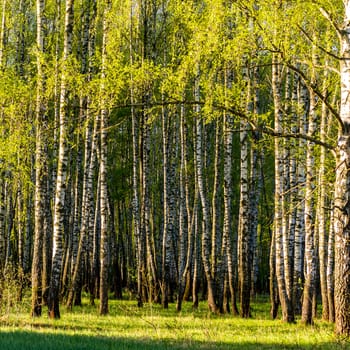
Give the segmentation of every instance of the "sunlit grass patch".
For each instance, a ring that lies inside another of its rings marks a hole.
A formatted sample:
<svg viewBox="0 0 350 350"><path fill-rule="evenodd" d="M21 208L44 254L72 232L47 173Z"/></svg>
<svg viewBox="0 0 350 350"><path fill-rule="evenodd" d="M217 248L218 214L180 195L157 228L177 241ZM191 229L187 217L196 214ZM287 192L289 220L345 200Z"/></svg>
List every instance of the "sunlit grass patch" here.
<svg viewBox="0 0 350 350"><path fill-rule="evenodd" d="M170 304L169 310L163 310L160 305L145 304L143 308L138 308L135 301L122 301L110 300L110 314L102 317L98 315L98 305L89 307L87 298L82 307L75 307L71 312L61 306L61 320L50 320L45 314L39 318L30 318L29 303L22 305L20 310L15 313L10 313L1 318L1 327L0 338L1 350L10 349L60 349L64 350L75 349L133 349L224 349L347 349L349 344L336 341L333 332L333 325L324 322L316 321L314 326L308 327L304 326L298 322L294 324L286 324L279 320L269 320L269 307L266 301L260 300L252 306L252 319L242 319L236 316L228 315L214 315L209 312L205 302L201 303L198 310L192 310L191 303L184 303L184 310L180 313L176 313L175 304Z"/></svg>

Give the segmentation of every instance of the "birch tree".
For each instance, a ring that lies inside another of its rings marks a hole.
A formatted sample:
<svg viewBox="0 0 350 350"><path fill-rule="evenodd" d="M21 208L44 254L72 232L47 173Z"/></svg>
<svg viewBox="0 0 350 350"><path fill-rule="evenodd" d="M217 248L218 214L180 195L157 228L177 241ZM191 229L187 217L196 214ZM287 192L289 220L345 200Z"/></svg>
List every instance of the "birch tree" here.
<svg viewBox="0 0 350 350"><path fill-rule="evenodd" d="M57 165L57 177L55 195L55 199L53 223L53 249L52 264L48 305L50 318L60 318L59 303L59 296L61 276L61 271L64 253L63 248L64 226L64 215L66 191L66 184L68 160L68 148L67 144L68 138L68 117L67 119L68 108L67 104L68 98L67 74L65 65L67 65L69 57L72 51L73 19L73 10L74 0L67 0L65 10L64 42L63 55L63 65L61 78L60 101L60 121L59 149Z"/></svg>
<svg viewBox="0 0 350 350"><path fill-rule="evenodd" d="M43 266L42 256L43 252L44 224L46 214L45 205L46 207L47 162L45 144L45 131L47 128L47 123L46 108L43 101L43 97L45 85L42 64L44 50L43 23L43 13L45 4L43 0L37 0L36 5L37 27L37 69L36 114L36 142L35 167L36 171L35 190L35 226L34 247L32 267L32 316L41 316L42 294L42 277L41 273Z"/></svg>
<svg viewBox="0 0 350 350"><path fill-rule="evenodd" d="M314 177L314 145L310 140L307 143L306 161L305 208L305 248L306 274L303 295L302 318L302 322L309 324L313 323L312 316L312 304L313 294L315 293L316 275L315 236L314 213L314 201L313 194L314 186L311 179ZM313 92L310 93L310 108L308 126L308 134L311 138L314 136L316 128L316 118L317 116L315 96Z"/></svg>
<svg viewBox="0 0 350 350"><path fill-rule="evenodd" d="M111 4L109 0L107 0L105 4L103 23L103 34L102 53L101 94L102 98L101 105L100 144L101 149L100 152L100 199L101 221L101 234L100 257L100 314L104 315L108 313L108 261L109 263L108 254L109 256L108 247L108 200L107 177L107 140L108 112L105 97L106 62L107 58L107 50L108 22L108 14Z"/></svg>
<svg viewBox="0 0 350 350"><path fill-rule="evenodd" d="M341 78L340 116L341 130L338 138L337 149L337 159L335 189L334 215L335 225L335 288L335 329L337 334L350 336L350 276L349 272L350 268L350 228L349 224L350 174L349 170L350 166L350 101L348 97L350 92L350 70L349 66L350 62L350 1L346 0L344 2L344 19L340 29L338 31L340 42L340 80Z"/></svg>

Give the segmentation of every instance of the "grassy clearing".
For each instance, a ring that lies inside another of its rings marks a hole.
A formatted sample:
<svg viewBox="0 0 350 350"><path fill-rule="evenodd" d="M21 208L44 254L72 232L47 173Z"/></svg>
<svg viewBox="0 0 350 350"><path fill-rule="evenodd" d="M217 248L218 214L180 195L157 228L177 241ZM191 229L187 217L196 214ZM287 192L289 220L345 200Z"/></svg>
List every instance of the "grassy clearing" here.
<svg viewBox="0 0 350 350"><path fill-rule="evenodd" d="M96 307L87 306L77 307L71 312L61 308L62 315L60 320L49 320L46 316L36 319L29 318L29 305L16 306L13 312L4 314L0 320L0 350L15 349L76 350L91 349L95 350L120 349L140 350L181 349L220 349L224 350L233 349L264 349L350 349L350 343L335 339L333 332L333 325L318 320L313 327L305 327L299 323L291 325L269 319L268 304L262 302L253 305L253 319L245 320L228 315L222 316L213 315L207 312L206 304L202 303L198 311L193 311L190 304L184 304L184 310L179 315L175 310L175 305L170 305L169 310L162 310L159 305L146 305L143 309L138 309L134 301L118 301L110 300L110 315L103 317L98 316Z"/></svg>

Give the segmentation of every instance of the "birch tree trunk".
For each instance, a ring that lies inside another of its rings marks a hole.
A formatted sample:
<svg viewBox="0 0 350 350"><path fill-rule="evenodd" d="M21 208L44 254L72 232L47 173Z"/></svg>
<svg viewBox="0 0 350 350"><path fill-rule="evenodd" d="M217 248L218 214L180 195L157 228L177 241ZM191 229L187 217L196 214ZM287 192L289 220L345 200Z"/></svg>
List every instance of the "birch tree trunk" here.
<svg viewBox="0 0 350 350"><path fill-rule="evenodd" d="M67 145L68 137L67 102L68 98L67 79L65 65L72 51L73 17L73 10L74 0L66 0L65 19L64 42L63 64L61 80L60 103L60 125L59 148L57 170L57 176L55 197L53 231L53 252L50 285L48 305L50 318L60 318L59 303L60 277L64 254L63 246L64 228L64 217L65 205L66 185L68 158L68 149Z"/></svg>
<svg viewBox="0 0 350 350"><path fill-rule="evenodd" d="M223 283L224 283L221 272L220 262L222 258L220 257L222 242L222 236L220 224L220 153L221 149L220 140L221 142L222 126L221 128L222 121L218 119L214 122L215 128L215 135L214 168L213 193L212 194L212 233L211 238L212 242L211 244L212 248L211 253L212 273L212 277L215 282L215 292L217 305L221 313L223 312Z"/></svg>
<svg viewBox="0 0 350 350"><path fill-rule="evenodd" d="M102 96L101 107L100 148L101 146L100 155L100 202L101 224L100 262L100 315L106 315L108 312L108 280L109 248L108 229L109 228L108 221L108 201L107 178L107 138L108 116L108 112L105 99L106 93L105 87L106 71L107 50L108 28L108 17L107 19L111 4L110 0L106 0L103 19L103 31L102 54L101 95Z"/></svg>
<svg viewBox="0 0 350 350"><path fill-rule="evenodd" d="M222 243L224 271L227 269L227 276L231 299L232 314L238 314L238 310L236 302L236 293L237 295L234 268L233 253L231 233L232 231L232 158L233 126L232 118L228 113L224 113L223 129L224 139L224 210L223 233L223 239Z"/></svg>
<svg viewBox="0 0 350 350"><path fill-rule="evenodd" d="M296 314L301 314L302 305L301 305L304 276L304 256L305 234L305 206L304 195L306 178L304 162L300 159L297 165L298 168L297 183L298 188L296 201L297 201L296 223L295 230L294 256L293 291L293 299L294 309ZM299 117L300 120L298 130L302 134L307 134L307 119L309 108L309 95L308 90L305 85L301 83L300 78L298 81L298 109L301 111ZM301 152L299 158L304 158L305 156L306 143L304 139L300 139L298 145Z"/></svg>
<svg viewBox="0 0 350 350"><path fill-rule="evenodd" d="M215 288L212 276L212 265L210 261L211 248L209 213L206 192L203 175L203 152L202 145L203 141L202 134L202 121L200 115L200 108L197 104L196 109L197 116L196 119L196 137L195 142L196 172L200 201L201 201L203 220L202 245L202 260L208 288L208 304L209 308L213 313L218 311L215 298ZM199 89L199 77L197 77L195 83L195 101L199 101L200 92Z"/></svg>
<svg viewBox="0 0 350 350"><path fill-rule="evenodd" d="M282 220L282 239L283 261L283 265L285 285L287 296L292 305L292 288L293 282L292 278L293 266L292 258L294 238L294 232L289 228L290 220L290 203L291 199L290 186L290 159L291 147L290 140L283 138L281 141L280 153L282 158L282 168L281 178L282 190L281 194ZM283 113L289 116L291 113L290 103L291 97L291 91L292 75L290 69L286 68L286 74L284 86L284 100ZM284 131L289 129L290 120L285 116L283 116L280 121L282 130ZM282 80L280 82L282 85Z"/></svg>
<svg viewBox="0 0 350 350"><path fill-rule="evenodd" d="M240 134L240 143L241 147L240 162L240 193L239 216L239 226L238 230L239 238L238 240L239 244L238 248L239 250L239 272L240 292L241 308L240 313L241 317L248 318L250 317L250 302L251 280L251 267L252 259L250 252L251 236L249 220L250 216L249 184L248 140L248 130L247 132L248 125L244 120L240 124L241 129Z"/></svg>
<svg viewBox="0 0 350 350"><path fill-rule="evenodd" d="M145 243L146 255L145 253L147 271L144 271L148 278L148 283L143 285L148 288L148 296L150 301L155 301L158 297L158 287L157 268L155 252L153 232L151 228L151 223L153 218L151 215L151 176L150 172L151 162L151 119L152 113L150 109L150 105L152 96L152 82L147 82L147 84L142 92L142 103L143 107L141 113L142 120L140 125L141 133L141 178L141 238ZM157 10L156 3L149 0L141 0L140 17L140 22L143 26L141 30L142 36L142 61L141 63L143 67L154 60L155 54L154 37L156 33L156 16Z"/></svg>
<svg viewBox="0 0 350 350"><path fill-rule="evenodd" d="M132 201L133 229L135 238L136 258L137 289L137 301L140 308L143 304L143 287L145 271L145 240L142 238L140 210L140 156L139 141L140 137L139 132L139 126L138 119L139 113L136 112L135 104L134 83L133 73L131 71L130 78L130 96L131 108L132 130L132 192L133 190ZM130 64L134 64L133 42L134 38L133 33L134 33L133 16L133 8L131 5L130 10L130 44L129 48L130 56Z"/></svg>
<svg viewBox="0 0 350 350"><path fill-rule="evenodd" d="M283 245L282 211L283 197L283 157L281 140L277 137L275 140L275 197L274 220L274 228L275 250L276 256L275 263L277 283L279 292L279 298L281 303L283 320L287 322L294 322L294 314L291 301L287 293L287 288L285 278L285 268L289 268L284 265L284 255L288 252L284 252ZM281 93L280 66L276 54L273 55L272 70L272 85L274 101L275 117L275 133L281 133L282 129L282 118L283 118L281 102Z"/></svg>
<svg viewBox="0 0 350 350"><path fill-rule="evenodd" d="M75 206L75 215L77 219L74 220L75 226L74 235L79 242L78 243L75 261L73 264L71 287L69 291L66 304L68 308L72 308L74 296L81 290L82 276L82 263L86 250L88 234L89 206L93 204L92 192L93 190L93 177L95 160L96 156L97 130L95 129L95 136L93 145L92 123L93 124L91 120L92 116L89 109L90 99L85 96L80 96L80 121L86 123L85 130L84 155L84 162L82 174L79 174L81 179L82 185L75 188L76 196L80 194L79 188L82 187L81 202L81 210L78 204L79 212ZM96 13L91 7L90 1L87 1L84 10L83 34L82 43L82 61L81 72L85 77L85 81L88 82L91 80L91 60L88 56L93 57L94 53L94 35L91 35L93 31L92 25L94 22ZM81 217L79 226L78 223L79 216ZM77 184L80 182L76 179ZM76 302L80 302L76 298Z"/></svg>
<svg viewBox="0 0 350 350"><path fill-rule="evenodd" d="M350 101L349 97L350 91L350 0L344 0L344 21L340 33L340 53L341 57L340 64L341 91L340 112L340 117L342 124L342 128L338 140L335 191L334 213L335 227L335 288L334 292L335 306L335 332L340 335L350 336L350 275L349 273L350 267L350 170Z"/></svg>
<svg viewBox="0 0 350 350"><path fill-rule="evenodd" d="M42 56L44 52L43 22L44 0L36 0L37 31L37 73L36 120L35 124L36 132L35 172L35 202L34 209L35 225L34 243L32 269L32 307L31 312L32 316L41 316L42 306L42 263L44 228L46 198L47 162L45 150L45 146L44 131L47 127L46 122L46 114L42 96L44 92L44 77L42 69Z"/></svg>
<svg viewBox="0 0 350 350"><path fill-rule="evenodd" d="M326 321L330 320L327 280L327 247L328 243L327 224L327 212L326 207L327 203L326 178L326 151L325 147L321 147L320 152L318 179L319 192L317 208L318 220L319 250L319 255L320 283L322 302L322 319ZM325 103L322 103L320 131L320 139L322 142L326 142L326 128L328 121L328 112ZM324 86L323 93L325 97L327 94L327 85L328 81L327 77L327 73L324 74Z"/></svg>
<svg viewBox="0 0 350 350"><path fill-rule="evenodd" d="M169 128L168 113L164 106L162 109L162 128L163 150L163 231L162 254L162 276L161 280L162 300L162 304L163 308L168 308L169 281L170 279L170 260L169 258L171 246L170 247L171 242L170 242L172 233L170 219L170 207L169 209L170 201L169 199L170 195L169 160Z"/></svg>
<svg viewBox="0 0 350 350"><path fill-rule="evenodd" d="M328 242L327 251L327 267L326 271L327 281L327 295L328 299L329 319L330 322L335 322L335 316L334 293L334 239L335 241L334 232L334 223L333 210L330 217L330 222Z"/></svg>
<svg viewBox="0 0 350 350"><path fill-rule="evenodd" d="M313 142L307 140L306 167L305 202L305 251L306 269L304 289L303 294L302 317L302 322L306 324L313 324L312 313L312 301L315 290L316 272L315 240L314 217L314 200L313 195L314 187L313 183L314 171L314 154L315 146ZM316 126L316 95L310 90L310 107L308 129L308 136L314 137Z"/></svg>
<svg viewBox="0 0 350 350"><path fill-rule="evenodd" d="M187 196L186 189L188 189L187 172L187 136L186 138L187 129L185 123L185 109L183 103L180 108L180 159L179 182L179 189L180 193L179 204L179 235L180 241L178 265L179 272L178 277L178 295L176 309L181 312L182 307L182 301L186 284L186 277L190 267L189 258L192 253L190 245L191 243L191 238L189 235L190 230L188 224L189 217L187 211L186 200Z"/></svg>

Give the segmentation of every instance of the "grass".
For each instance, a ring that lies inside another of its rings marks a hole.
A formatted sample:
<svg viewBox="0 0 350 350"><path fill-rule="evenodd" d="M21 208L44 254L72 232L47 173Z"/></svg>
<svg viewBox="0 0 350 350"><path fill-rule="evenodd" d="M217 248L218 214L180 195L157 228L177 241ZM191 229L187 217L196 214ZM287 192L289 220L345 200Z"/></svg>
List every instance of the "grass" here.
<svg viewBox="0 0 350 350"><path fill-rule="evenodd" d="M68 311L61 307L61 320L51 320L44 316L34 319L29 316L29 307L27 299L22 305L17 305L9 312L4 313L0 319L0 349L71 350L90 350L127 349L134 350L187 349L217 349L221 350L238 349L260 349L264 350L271 349L350 349L350 343L335 338L333 331L333 325L317 320L314 325L310 327L302 326L299 321L295 324L286 324L278 320L269 320L269 303L261 302L253 304L253 315L251 319L245 320L229 315L219 316L208 313L206 303L201 303L198 310L193 311L190 303L184 303L184 309L180 314L176 312L175 305L171 304L168 310L164 310L158 305L145 305L142 309L137 308L135 301L120 301L110 300L110 315L102 317L98 316L98 308L89 306L77 307L72 311Z"/></svg>

